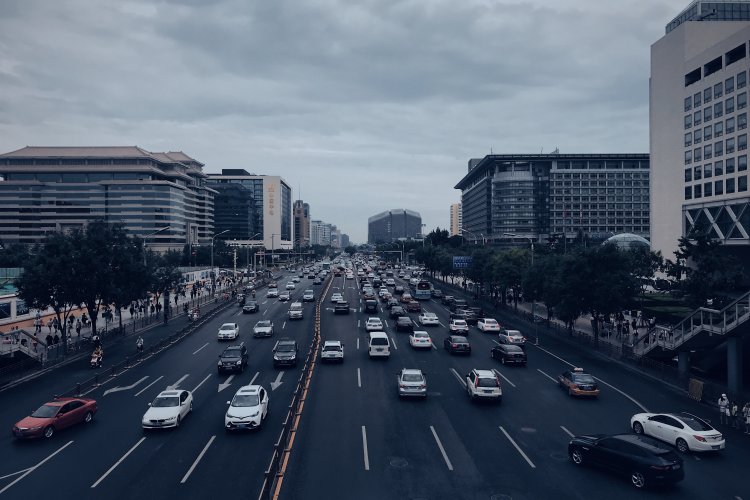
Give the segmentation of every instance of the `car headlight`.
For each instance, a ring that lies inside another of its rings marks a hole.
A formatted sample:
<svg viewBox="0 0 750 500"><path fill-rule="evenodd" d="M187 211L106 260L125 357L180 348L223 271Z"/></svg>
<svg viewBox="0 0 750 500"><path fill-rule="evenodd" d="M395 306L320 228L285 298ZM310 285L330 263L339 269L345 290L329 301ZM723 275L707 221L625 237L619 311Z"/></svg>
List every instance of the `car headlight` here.
<svg viewBox="0 0 750 500"><path fill-rule="evenodd" d="M253 413L249 416L252 418L254 418L258 416L259 415L259 411L257 411Z"/></svg>
<svg viewBox="0 0 750 500"><path fill-rule="evenodd" d="M237 418L236 416L231 414L227 412L226 414L226 418Z"/></svg>
<svg viewBox="0 0 750 500"><path fill-rule="evenodd" d="M239 360L236 362L236 366L237 364L238 366L242 364L242 362L243 361Z"/></svg>
<svg viewBox="0 0 750 500"><path fill-rule="evenodd" d="M165 421L174 421L178 418L175 416L171 416L173 417L169 417L165 418Z"/></svg>
<svg viewBox="0 0 750 500"><path fill-rule="evenodd" d="M218 361L218 366L222 366L222 362L220 361Z"/></svg>

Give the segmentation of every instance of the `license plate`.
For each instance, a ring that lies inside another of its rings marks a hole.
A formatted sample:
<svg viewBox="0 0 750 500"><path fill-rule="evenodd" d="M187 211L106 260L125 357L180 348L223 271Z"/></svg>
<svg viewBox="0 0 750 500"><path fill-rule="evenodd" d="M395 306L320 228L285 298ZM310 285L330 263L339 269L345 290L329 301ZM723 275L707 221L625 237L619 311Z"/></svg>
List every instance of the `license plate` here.
<svg viewBox="0 0 750 500"><path fill-rule="evenodd" d="M719 449L722 447L719 445L712 445L711 448L717 450L715 449Z"/></svg>
<svg viewBox="0 0 750 500"><path fill-rule="evenodd" d="M673 466L673 469L676 470L681 468L682 467L678 464L677 464Z"/></svg>
<svg viewBox="0 0 750 500"><path fill-rule="evenodd" d="M380 348L376 348L376 352L382 352L383 349Z"/></svg>
<svg viewBox="0 0 750 500"><path fill-rule="evenodd" d="M492 393L492 390L485 390L482 392L487 393Z"/></svg>

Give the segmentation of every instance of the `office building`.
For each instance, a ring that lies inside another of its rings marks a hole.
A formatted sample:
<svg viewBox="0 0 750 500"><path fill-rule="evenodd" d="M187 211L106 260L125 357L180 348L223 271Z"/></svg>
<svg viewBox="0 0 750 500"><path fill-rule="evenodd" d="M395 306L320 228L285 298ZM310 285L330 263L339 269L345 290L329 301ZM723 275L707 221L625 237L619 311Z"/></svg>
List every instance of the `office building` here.
<svg viewBox="0 0 750 500"><path fill-rule="evenodd" d="M239 246L250 245L262 245L269 250L292 249L294 243L293 238L292 191L288 184L279 176L258 175L252 174L243 169L222 169L221 174L208 174L208 180L213 185L227 185L234 184L243 186L252 197L253 210L245 212L252 219L247 222L247 227L252 229L253 233L248 240L230 238L228 233L217 237Z"/></svg>
<svg viewBox="0 0 750 500"><path fill-rule="evenodd" d="M30 244L42 241L46 234L84 226L96 218L111 223L122 223L130 234L148 238L148 247L157 251L182 250L185 244L208 244L213 232L213 199L215 192L206 185L206 176L203 172L203 164L181 152L150 152L136 146L119 147L28 147L0 155L0 210L4 214L0 221L0 239L5 242Z"/></svg>
<svg viewBox="0 0 750 500"><path fill-rule="evenodd" d="M246 186L236 183L219 183L211 182L207 185L216 191L214 198L214 234L224 233L217 237L229 241L245 241L254 239L252 236L261 234L261 213L256 206L252 191Z"/></svg>
<svg viewBox="0 0 750 500"><path fill-rule="evenodd" d="M374 215L368 219L368 243L372 244L387 243L400 240L417 239L422 237L422 226L420 214L414 211L405 209L393 209Z"/></svg>
<svg viewBox="0 0 750 500"><path fill-rule="evenodd" d="M556 152L551 154L510 155L489 155L478 161L470 160L468 172L454 188L462 190L462 233L467 240L479 243L520 246L527 245L529 240L540 241L554 235L571 240L582 234L585 238L602 241L613 234L630 233L649 239L649 156L645 154L560 154Z"/></svg>
<svg viewBox="0 0 750 500"><path fill-rule="evenodd" d="M462 216L461 203L456 203L450 205L450 236L458 236L461 234L462 224Z"/></svg>
<svg viewBox="0 0 750 500"><path fill-rule="evenodd" d="M344 233L342 233L340 237L341 238L340 240L341 248L345 248L351 245L350 238L348 234Z"/></svg>
<svg viewBox="0 0 750 500"><path fill-rule="evenodd" d="M746 1L694 1L667 26L665 35L651 46L650 111L650 148L652 167L651 213L652 249L671 259L678 245L678 239L694 230L707 231L711 237L724 243L728 249L746 257L750 240L750 196L748 190L747 114L750 25L750 4Z"/></svg>
<svg viewBox="0 0 750 500"><path fill-rule="evenodd" d="M296 248L302 248L310 245L310 211L309 204L305 203L301 200L296 200L294 203L293 213L294 211L294 244Z"/></svg>

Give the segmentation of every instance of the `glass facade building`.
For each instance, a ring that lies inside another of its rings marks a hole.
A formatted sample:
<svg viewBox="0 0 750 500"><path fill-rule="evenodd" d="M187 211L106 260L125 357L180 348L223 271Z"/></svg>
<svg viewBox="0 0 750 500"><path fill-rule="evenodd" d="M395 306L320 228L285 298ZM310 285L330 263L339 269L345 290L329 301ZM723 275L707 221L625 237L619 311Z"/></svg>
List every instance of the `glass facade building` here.
<svg viewBox="0 0 750 500"><path fill-rule="evenodd" d="M394 209L374 215L368 219L368 243L373 244L384 243L388 243L402 239L414 239L421 238L422 229L421 226L421 215L415 211L404 209Z"/></svg>

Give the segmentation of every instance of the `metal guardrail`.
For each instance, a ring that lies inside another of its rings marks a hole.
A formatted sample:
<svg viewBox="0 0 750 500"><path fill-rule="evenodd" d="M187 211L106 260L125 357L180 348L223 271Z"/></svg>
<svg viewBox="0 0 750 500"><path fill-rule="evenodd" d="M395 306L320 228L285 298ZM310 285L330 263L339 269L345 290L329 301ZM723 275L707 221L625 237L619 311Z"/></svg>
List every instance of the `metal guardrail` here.
<svg viewBox="0 0 750 500"><path fill-rule="evenodd" d="M294 391L284 420L282 424L282 429L276 442L268 465L264 473L264 480L257 500L264 500L277 499L280 492L281 485L294 438L296 434L303 408L317 361L316 358L320 343L321 308L332 282L332 273L329 273L324 291L319 296L316 302L314 333L313 340L307 354L303 368Z"/></svg>

